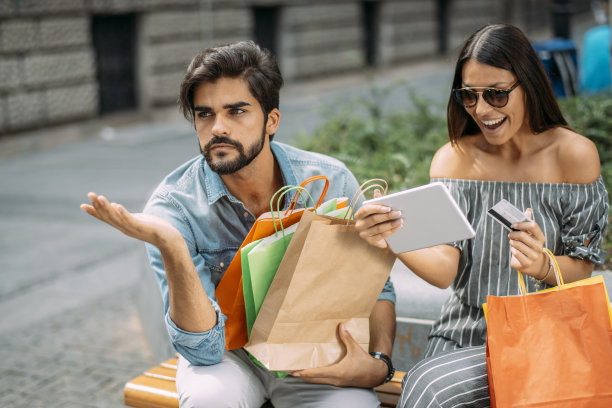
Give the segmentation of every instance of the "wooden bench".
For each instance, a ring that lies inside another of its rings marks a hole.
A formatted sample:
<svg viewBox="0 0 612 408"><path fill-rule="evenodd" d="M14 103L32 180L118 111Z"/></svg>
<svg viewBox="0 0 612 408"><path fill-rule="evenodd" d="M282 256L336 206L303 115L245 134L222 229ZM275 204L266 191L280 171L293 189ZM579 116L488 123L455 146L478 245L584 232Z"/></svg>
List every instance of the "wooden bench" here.
<svg viewBox="0 0 612 408"><path fill-rule="evenodd" d="M126 406L141 408L179 408L178 397L175 382L177 359L178 358L174 357L149 370L128 382L124 388L124 401ZM383 407L395 407L399 398L401 391L401 382L405 373L396 371L394 378L388 383L374 388Z"/></svg>

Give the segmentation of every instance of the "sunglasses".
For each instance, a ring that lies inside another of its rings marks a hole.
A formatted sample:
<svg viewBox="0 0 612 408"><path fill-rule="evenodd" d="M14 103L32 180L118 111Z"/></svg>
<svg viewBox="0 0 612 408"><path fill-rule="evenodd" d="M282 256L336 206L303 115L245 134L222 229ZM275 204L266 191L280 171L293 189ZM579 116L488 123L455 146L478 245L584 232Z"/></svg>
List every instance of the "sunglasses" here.
<svg viewBox="0 0 612 408"><path fill-rule="evenodd" d="M483 99L490 105L497 108L501 108L507 105L509 99L509 95L511 91L518 87L519 83L517 80L509 89L503 89L484 87L466 87L452 90L452 93L456 100L466 108L474 107L477 103L478 98L478 94L482 94Z"/></svg>

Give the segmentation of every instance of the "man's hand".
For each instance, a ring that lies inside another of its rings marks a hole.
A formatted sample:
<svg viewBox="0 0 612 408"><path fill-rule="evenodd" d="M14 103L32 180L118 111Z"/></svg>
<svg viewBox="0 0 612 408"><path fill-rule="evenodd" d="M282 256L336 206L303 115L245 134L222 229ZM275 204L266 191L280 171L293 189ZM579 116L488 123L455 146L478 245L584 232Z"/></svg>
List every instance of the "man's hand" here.
<svg viewBox="0 0 612 408"><path fill-rule="evenodd" d="M79 207L89 214L115 228L130 237L153 244L159 248L163 247L165 244L181 237L177 229L165 220L151 215L140 213L129 213L122 205L115 203L110 203L104 196L91 192L88 195L91 204L83 204Z"/></svg>
<svg viewBox="0 0 612 408"><path fill-rule="evenodd" d="M294 372L291 374L308 382L338 386L347 386L367 388L371 388L380 385L385 379L388 373L388 367L382 360L375 359L362 349L345 328L343 324L339 324L339 336L346 348L346 354L340 362L326 367L308 369Z"/></svg>
<svg viewBox="0 0 612 408"><path fill-rule="evenodd" d="M190 255L188 248L178 230L167 221L155 216L139 213L134 214L127 211L121 204L111 203L103 196L91 192L87 195L92 204L82 204L80 209L115 228L128 236L154 245L160 250L168 282L169 294L169 315L173 322L183 330L196 333L207 331L217 324L217 315L203 287Z"/></svg>

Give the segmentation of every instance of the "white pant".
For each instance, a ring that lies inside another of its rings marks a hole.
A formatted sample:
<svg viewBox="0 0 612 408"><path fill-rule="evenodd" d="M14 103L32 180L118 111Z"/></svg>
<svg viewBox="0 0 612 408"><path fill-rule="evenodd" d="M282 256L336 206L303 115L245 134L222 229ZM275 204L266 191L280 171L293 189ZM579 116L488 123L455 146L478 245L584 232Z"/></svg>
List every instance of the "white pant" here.
<svg viewBox="0 0 612 408"><path fill-rule="evenodd" d="M259 408L269 399L276 408L292 407L333 408L349 407L354 408L369 408L381 406L373 389L341 387L308 383L298 378L290 376L281 379L254 364L243 349L225 352L221 363L211 366L193 366L179 354L176 380L181 408L192 407L204 408L231 407Z"/></svg>

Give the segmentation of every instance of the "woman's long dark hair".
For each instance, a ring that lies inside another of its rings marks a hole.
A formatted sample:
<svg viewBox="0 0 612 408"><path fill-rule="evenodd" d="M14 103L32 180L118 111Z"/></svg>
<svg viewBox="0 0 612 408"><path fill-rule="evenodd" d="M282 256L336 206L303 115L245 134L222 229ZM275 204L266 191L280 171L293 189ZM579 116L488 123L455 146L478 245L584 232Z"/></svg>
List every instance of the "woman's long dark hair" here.
<svg viewBox="0 0 612 408"><path fill-rule="evenodd" d="M530 129L536 134L552 128L560 126L568 128L568 125L558 105L550 83L542 65L530 42L520 29L514 26L505 24L487 25L469 37L460 53L456 66L452 85L453 89L462 88L462 70L464 65L470 58L481 63L510 71L515 74L526 96L526 110L528 114ZM450 141L454 144L463 136L467 134L476 134L480 132L479 127L461 104L451 95L449 99L447 110L447 121Z"/></svg>

